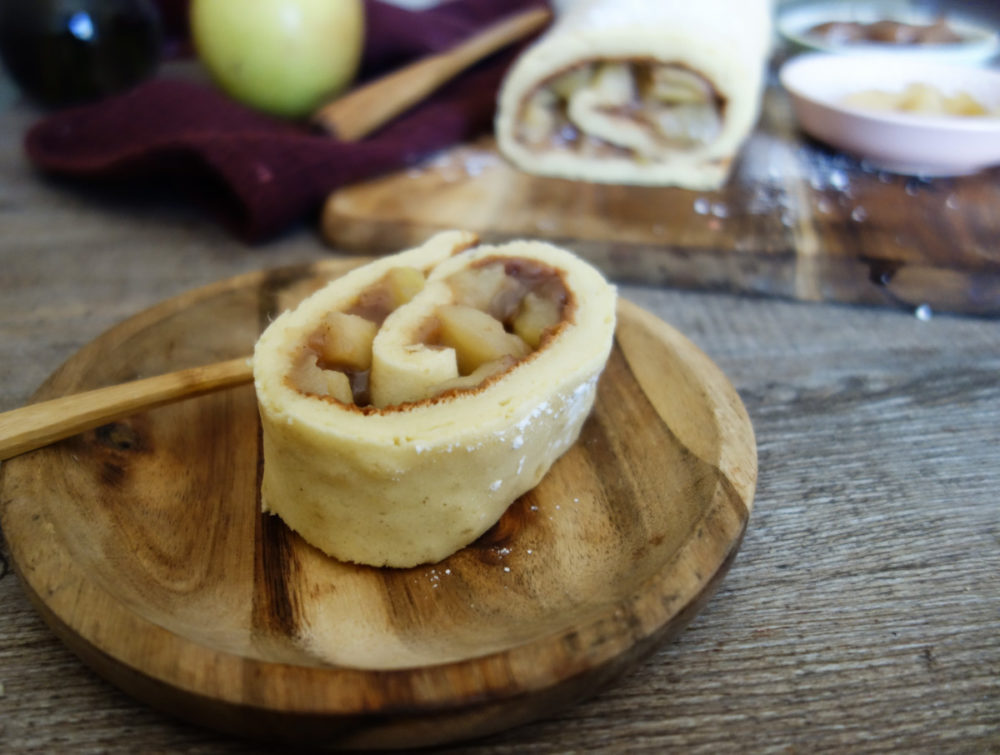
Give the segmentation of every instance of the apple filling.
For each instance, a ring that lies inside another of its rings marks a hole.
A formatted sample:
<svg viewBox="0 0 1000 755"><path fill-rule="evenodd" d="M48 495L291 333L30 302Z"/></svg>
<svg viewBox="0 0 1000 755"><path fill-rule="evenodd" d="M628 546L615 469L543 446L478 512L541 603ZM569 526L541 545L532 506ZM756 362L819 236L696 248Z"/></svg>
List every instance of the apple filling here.
<svg viewBox="0 0 1000 755"><path fill-rule="evenodd" d="M444 282L451 294L450 302L436 306L430 316L414 330L414 339L405 349L452 352L454 364L448 375L428 388L423 385L393 387L392 395L409 397L407 402L431 398L450 391L473 390L490 378L508 370L540 348L568 317L570 296L558 271L536 262L522 259L487 260L450 276ZM381 326L390 314L418 294L426 284L422 271L402 267L392 269L379 281L364 291L347 310L329 312L307 338L290 377L294 386L301 392L363 407L373 404L369 388L373 359L373 344Z"/></svg>
<svg viewBox="0 0 1000 755"><path fill-rule="evenodd" d="M591 156L623 156L641 160L656 159L670 152L684 151L709 145L721 131L724 100L704 77L683 66L646 60L630 61L609 60L583 63L546 80L526 98L522 105L516 137L527 146L539 150L560 150Z"/></svg>

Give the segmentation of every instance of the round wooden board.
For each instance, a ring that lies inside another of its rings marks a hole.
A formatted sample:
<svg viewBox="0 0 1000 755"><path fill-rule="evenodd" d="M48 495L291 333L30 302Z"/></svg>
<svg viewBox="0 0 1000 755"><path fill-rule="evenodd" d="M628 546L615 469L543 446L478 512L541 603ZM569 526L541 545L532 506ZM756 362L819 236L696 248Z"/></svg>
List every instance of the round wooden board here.
<svg viewBox="0 0 1000 755"><path fill-rule="evenodd" d="M52 628L85 662L128 693L176 715L235 734L348 748L403 747L441 743L491 733L540 716L591 693L684 627L713 592L737 551L751 508L756 478L756 449L750 421L734 389L714 364L675 329L623 300L613 352L599 387L597 403L576 445L560 459L537 488L514 502L497 526L443 563L403 570L357 567L326 558L284 527L279 519L259 514L259 427L252 385L148 411L6 462L0 470L0 520L24 588ZM173 298L118 325L73 356L37 393L42 399L247 354L268 318L358 261L330 261L308 266L246 275Z"/></svg>

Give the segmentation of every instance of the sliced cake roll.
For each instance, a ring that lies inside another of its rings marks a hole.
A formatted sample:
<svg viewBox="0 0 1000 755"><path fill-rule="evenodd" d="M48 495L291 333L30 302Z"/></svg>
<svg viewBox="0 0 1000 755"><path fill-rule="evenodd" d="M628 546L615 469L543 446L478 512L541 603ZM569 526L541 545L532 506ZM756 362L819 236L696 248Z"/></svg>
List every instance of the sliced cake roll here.
<svg viewBox="0 0 1000 755"><path fill-rule="evenodd" d="M530 173L597 182L678 186L694 189L714 189L725 181L735 157L758 118L771 37L771 0L564 0L553 26L516 61L501 87L495 129L499 150L521 169Z"/></svg>
<svg viewBox="0 0 1000 755"><path fill-rule="evenodd" d="M338 559L377 566L404 567L441 560L476 539L499 519L511 502L538 483L555 460L574 443L594 401L597 382L609 354L615 326L615 292L596 269L569 252L544 243L522 240L499 246L480 245L472 233L450 232L437 235L419 248L375 261L334 281L276 319L259 338L254 357L255 382L263 429L263 505L319 549Z"/></svg>

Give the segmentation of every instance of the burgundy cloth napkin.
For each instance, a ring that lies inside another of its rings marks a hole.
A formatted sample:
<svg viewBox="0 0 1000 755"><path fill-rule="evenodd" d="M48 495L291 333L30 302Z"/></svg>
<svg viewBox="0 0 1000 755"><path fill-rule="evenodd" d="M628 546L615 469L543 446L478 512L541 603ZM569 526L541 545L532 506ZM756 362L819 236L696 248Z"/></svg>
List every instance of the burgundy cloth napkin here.
<svg viewBox="0 0 1000 755"><path fill-rule="evenodd" d="M517 49L498 55L457 78L424 103L360 143L341 143L304 125L277 120L240 105L212 87L159 77L125 93L93 104L56 113L31 127L24 142L29 159L42 171L96 181L123 180L170 183L199 201L208 201L226 224L248 241L260 241L317 211L328 193L341 186L411 164L443 148L481 133L491 125L497 88ZM368 79L430 53L442 51L504 16L545 3L540 0L454 0L424 11L410 11L375 0L366 0L366 43L360 78Z"/></svg>

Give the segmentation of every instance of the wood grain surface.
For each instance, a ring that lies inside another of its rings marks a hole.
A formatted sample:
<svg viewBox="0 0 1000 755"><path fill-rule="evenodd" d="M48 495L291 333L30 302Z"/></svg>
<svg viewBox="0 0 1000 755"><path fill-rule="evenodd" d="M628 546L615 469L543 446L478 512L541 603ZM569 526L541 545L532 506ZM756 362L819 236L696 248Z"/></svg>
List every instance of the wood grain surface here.
<svg viewBox="0 0 1000 755"><path fill-rule="evenodd" d="M621 284L620 293L668 322L701 347L732 381L754 422L761 468L754 508L741 550L717 594L686 630L597 696L530 725L443 751L465 755L542 755L581 752L714 753L987 753L1000 751L1000 519L996 503L1000 480L1000 329L995 321L942 315L920 320L910 312ZM41 113L24 105L10 106L8 93L0 122L0 410L21 406L66 359L109 328L166 298L241 273L330 257L312 225L299 227L266 245L248 248L168 187L105 188L44 179L31 170L21 152L21 135ZM44 623L6 562L0 559L0 746L3 752L102 752L265 753L259 743L187 724L144 705L89 670ZM993 217L995 207L972 196L964 211L977 218ZM171 347L179 367L187 357L182 344Z"/></svg>
<svg viewBox="0 0 1000 755"><path fill-rule="evenodd" d="M756 479L756 448L746 411L723 375L697 348L666 324L626 301L621 301L615 347L599 388L595 410L574 447L478 541L442 562L410 569L376 569L337 562L312 548L275 518L260 513L259 480L261 462L256 402L248 385L129 416L8 462L0 470L0 517L13 565L43 617L77 654L109 680L157 707L212 727L245 735L341 747L415 747L495 733L591 695L685 626L714 591L734 557L747 523ZM171 299L122 323L81 350L48 381L39 398L46 399L119 382L134 372L161 374L173 365L165 344L184 344L190 359L207 363L250 352L257 333L273 316L354 262L335 262L247 275Z"/></svg>
<svg viewBox="0 0 1000 755"><path fill-rule="evenodd" d="M962 178L923 180L880 173L806 139L798 130L787 95L773 86L765 96L762 120L744 148L729 181L716 192L696 192L679 189L599 185L526 175L512 168L499 155L491 138L450 150L424 166L335 191L326 202L322 219L323 235L333 247L370 253L404 248L442 228L462 227L477 231L486 241L535 236L567 245L619 280L702 290L720 290L811 301L830 301L913 309L924 304L938 311L1000 316L1000 213L985 210L1000 204L1000 169Z"/></svg>

